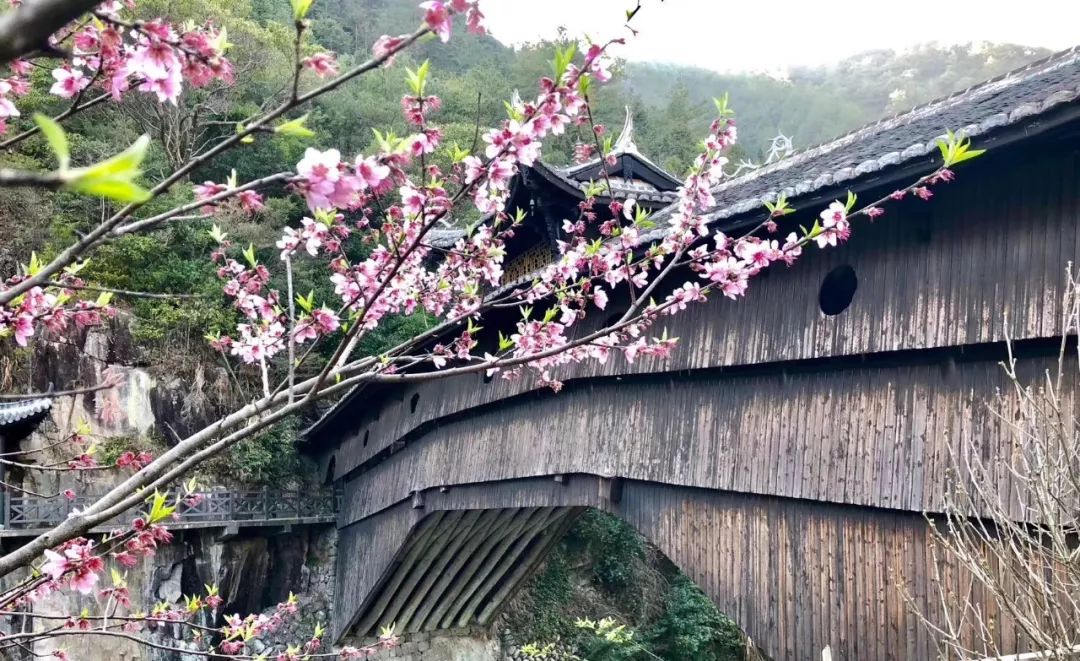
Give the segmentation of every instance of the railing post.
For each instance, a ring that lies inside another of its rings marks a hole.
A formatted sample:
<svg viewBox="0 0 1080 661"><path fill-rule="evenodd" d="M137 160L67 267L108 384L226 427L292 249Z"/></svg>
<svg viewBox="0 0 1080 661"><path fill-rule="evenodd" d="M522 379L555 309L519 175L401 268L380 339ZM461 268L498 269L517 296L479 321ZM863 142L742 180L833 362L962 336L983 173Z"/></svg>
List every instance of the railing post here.
<svg viewBox="0 0 1080 661"><path fill-rule="evenodd" d="M269 510L269 491L267 486L263 486L263 521L270 521Z"/></svg>
<svg viewBox="0 0 1080 661"><path fill-rule="evenodd" d="M8 523L10 519L9 508L9 497L7 489L5 488L0 491L0 529L5 529L8 527Z"/></svg>

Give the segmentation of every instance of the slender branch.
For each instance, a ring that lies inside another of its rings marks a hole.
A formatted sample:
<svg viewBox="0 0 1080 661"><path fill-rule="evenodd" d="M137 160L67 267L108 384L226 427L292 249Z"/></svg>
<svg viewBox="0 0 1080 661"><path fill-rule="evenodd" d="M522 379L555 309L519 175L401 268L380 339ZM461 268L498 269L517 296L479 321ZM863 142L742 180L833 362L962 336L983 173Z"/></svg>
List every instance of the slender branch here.
<svg viewBox="0 0 1080 661"><path fill-rule="evenodd" d="M0 394L0 400L22 400L46 398L57 398L91 393L114 388L119 384L113 382L108 382L102 384L80 388L57 391L40 392L16 394Z"/></svg>
<svg viewBox="0 0 1080 661"><path fill-rule="evenodd" d="M58 172L34 172L4 168L0 168L0 187L35 187L51 189L60 188L65 182Z"/></svg>
<svg viewBox="0 0 1080 661"><path fill-rule="evenodd" d="M183 214L226 200L242 192L261 188L272 184L287 182L295 176L292 172L281 172L251 181L243 185L223 191L206 199L192 202L148 218L134 221L117 227L111 231L112 238L150 229L167 221L185 218Z"/></svg>
<svg viewBox="0 0 1080 661"><path fill-rule="evenodd" d="M288 253L285 257L289 322L287 342L288 350L288 390L290 394L289 403L293 401L292 394L295 387L295 369L296 365L295 350L296 343L293 335L296 331L296 318L292 258Z"/></svg>
<svg viewBox="0 0 1080 661"><path fill-rule="evenodd" d="M111 93L104 93L89 100L84 103L81 102L81 95L87 88L84 89L71 105L65 110L51 118L56 122L60 122L83 110L91 108L100 104L112 98ZM0 143L0 149L6 149L40 132L40 130L36 124L34 126L23 131Z"/></svg>
<svg viewBox="0 0 1080 661"><path fill-rule="evenodd" d="M79 285L53 281L46 284L49 286L67 289L85 291L116 294L127 297L149 299L172 300L206 298L206 294L183 294L159 293L135 291L101 286L83 285Z"/></svg>
<svg viewBox="0 0 1080 661"><path fill-rule="evenodd" d="M98 4L98 0L35 0L22 3L17 9L0 14L0 66L40 49L51 51L48 38L69 23L90 10Z"/></svg>

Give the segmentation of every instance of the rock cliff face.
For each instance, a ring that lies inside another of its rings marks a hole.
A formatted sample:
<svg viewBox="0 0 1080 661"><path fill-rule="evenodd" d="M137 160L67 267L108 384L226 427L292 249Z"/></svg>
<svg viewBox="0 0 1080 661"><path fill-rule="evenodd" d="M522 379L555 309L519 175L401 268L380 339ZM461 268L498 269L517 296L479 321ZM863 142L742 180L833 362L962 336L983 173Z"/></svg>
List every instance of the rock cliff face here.
<svg viewBox="0 0 1080 661"><path fill-rule="evenodd" d="M205 594L205 585L218 585L224 604L216 615L257 613L273 608L294 592L300 599L299 613L275 633L250 642L251 652L270 654L311 637L317 623L328 624L332 599L336 532L331 525L303 527L286 533L280 530L254 530L242 537L223 540L215 529L178 532L171 544L161 546L155 555L125 573L133 603L149 607L161 603L183 606L184 595ZM124 639L95 636L68 636L35 647L35 653L48 655L59 646L64 647L73 661L184 661L203 657L149 648ZM9 631L13 629L42 630L56 624L44 615L78 613L85 607L99 613L101 602L66 591L37 603L33 611L41 616L30 619L0 617L0 626ZM163 626L151 631L150 642L166 647L183 649L191 644L178 628ZM215 624L204 620L203 625Z"/></svg>
<svg viewBox="0 0 1080 661"><path fill-rule="evenodd" d="M47 420L17 447L39 463L52 463L69 458L71 448L51 448L85 422L98 446L97 459L106 464L112 443L158 452L176 438L201 428L218 414L217 408L233 397L225 374L196 364L183 366L182 375L140 364L127 321L120 317L109 324L68 337L39 343L33 352L23 351L0 355L0 392L67 390L111 382L119 384L113 389L55 398ZM333 587L335 531L329 526L244 530L241 536L224 540L221 529L176 531L173 543L161 546L154 555L127 572L125 578L136 607L146 609L157 603L182 604L184 595L203 594L205 585L218 585L225 602L218 615L257 613L286 599L291 591L302 596L301 614L270 639L253 641L252 646L268 653L286 641L294 643L310 638L317 621L327 622ZM72 660L103 661L144 659L176 661L189 655L153 650L119 638L66 636L34 650L46 655L62 644ZM127 476L127 471L64 473L27 470L9 472L5 480L37 493L52 494L70 488L81 494L101 494ZM66 591L34 605L38 616L28 620L0 617L0 627L43 629L53 621L41 617L52 614L79 614L85 607L96 614L102 610L92 597L81 597ZM171 627L163 627L151 636L157 643L174 648L187 645ZM18 580L13 576L0 580L0 588ZM15 539L5 539L6 549L19 542Z"/></svg>
<svg viewBox="0 0 1080 661"><path fill-rule="evenodd" d="M152 368L142 364L131 335L131 322L121 316L100 327L94 327L68 337L54 338L37 343L33 352L22 351L0 357L0 391L11 393L27 390L41 392L51 390L60 391L90 387L110 382L118 384L115 388L55 398L48 420L19 447L23 450L37 450L48 447L67 436L81 423L87 424L103 452L116 442L144 449L158 450L210 422L223 406L235 398L223 369L205 367L196 363L172 366L177 372L159 366ZM81 492L104 492L123 476L104 473L79 476L68 473L25 471L14 475L23 487L42 493L53 493L68 488ZM56 461L63 458L57 453L47 451L39 456Z"/></svg>

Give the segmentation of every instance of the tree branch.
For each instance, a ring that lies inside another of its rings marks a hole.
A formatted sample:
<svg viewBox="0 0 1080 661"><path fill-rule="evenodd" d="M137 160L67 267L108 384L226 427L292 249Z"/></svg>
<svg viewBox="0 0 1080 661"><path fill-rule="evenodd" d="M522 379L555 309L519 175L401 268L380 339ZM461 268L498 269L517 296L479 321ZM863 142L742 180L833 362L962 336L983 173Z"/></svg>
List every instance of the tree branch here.
<svg viewBox="0 0 1080 661"><path fill-rule="evenodd" d="M49 50L49 37L69 23L90 10L99 3L99 0L28 0L17 9L0 15L0 66L40 49Z"/></svg>

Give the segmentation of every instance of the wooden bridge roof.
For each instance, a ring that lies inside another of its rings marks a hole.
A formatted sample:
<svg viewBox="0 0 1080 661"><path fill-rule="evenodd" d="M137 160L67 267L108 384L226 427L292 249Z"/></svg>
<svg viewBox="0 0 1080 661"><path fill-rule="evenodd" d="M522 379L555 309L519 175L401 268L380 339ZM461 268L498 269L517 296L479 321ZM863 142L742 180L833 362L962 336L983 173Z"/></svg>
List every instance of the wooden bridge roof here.
<svg viewBox="0 0 1080 661"><path fill-rule="evenodd" d="M927 157L937 154L937 141L950 130L975 138L1010 127L1051 123L1045 117L1057 110L1068 110L1070 119L1078 111L1075 102L1080 96L1080 49L1078 45L976 85L854 130L847 134L722 183L713 189L717 204L708 213L712 222L734 219L743 214L760 210L765 201L774 201L780 193L791 199L842 186L855 187L863 180L914 164L922 167ZM647 241L663 237L666 225L660 221L656 230L643 237ZM655 216L661 221L670 209Z"/></svg>
<svg viewBox="0 0 1080 661"><path fill-rule="evenodd" d="M892 180L928 171L929 163L938 155L937 142L950 129L976 139L977 147L999 147L1026 140L1080 118L1080 44L974 86L863 127L845 135L718 185L713 191L717 204L709 213L710 221L726 228L759 222L764 200L775 200L780 192L793 202L802 198L805 204L848 189L859 191L883 185ZM302 434L317 446L335 439L319 439L320 433L354 395L350 392ZM666 233L665 217L671 212L671 206L656 212L657 228L643 235L643 244L659 239ZM504 286L495 293L501 293L510 287Z"/></svg>

